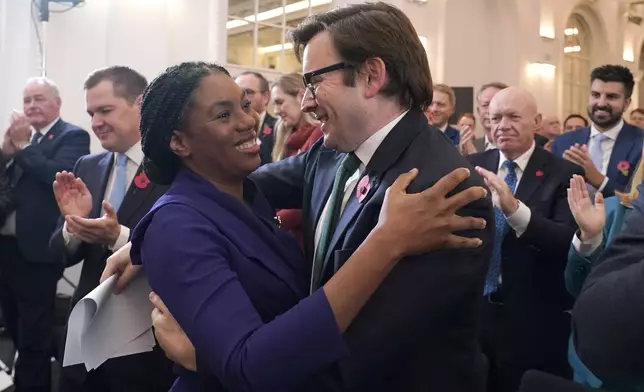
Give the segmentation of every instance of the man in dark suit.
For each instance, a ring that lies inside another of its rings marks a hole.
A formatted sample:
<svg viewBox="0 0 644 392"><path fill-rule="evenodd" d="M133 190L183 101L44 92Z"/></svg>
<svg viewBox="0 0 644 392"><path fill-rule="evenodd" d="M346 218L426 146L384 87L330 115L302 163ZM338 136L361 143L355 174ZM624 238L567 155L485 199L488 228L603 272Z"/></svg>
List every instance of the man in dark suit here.
<svg viewBox="0 0 644 392"><path fill-rule="evenodd" d="M444 84L435 84L433 87L433 98L431 103L426 112L426 115L431 124L435 126L445 134L455 147L459 148L460 138L460 134L459 130L454 128L449 125L449 118L454 114L456 101L455 94L452 88Z"/></svg>
<svg viewBox="0 0 644 392"><path fill-rule="evenodd" d="M624 191L640 159L644 140L644 131L625 122L621 117L630 104L634 85L633 75L628 68L618 65L604 65L593 70L590 77L591 85L588 107L588 114L591 120L591 126L562 134L553 143L551 152L585 168L585 180L593 190L602 192L605 197L614 196L615 191Z"/></svg>
<svg viewBox="0 0 644 392"><path fill-rule="evenodd" d="M498 392L515 392L525 371L535 369L562 376L569 376L566 353L569 330L569 319L566 310L570 309L572 302L565 289L563 276L570 242L577 227L567 204L567 190L572 174L581 174L581 168L536 147L533 136L541 121L534 97L525 90L510 87L497 93L490 104L490 125L497 149L468 156L470 161L484 177L493 194L497 231L494 250L484 292L486 302L483 312L483 329L481 344L490 364L488 390Z"/></svg>
<svg viewBox="0 0 644 392"><path fill-rule="evenodd" d="M275 208L301 208L305 255L313 261L311 287L315 291L335 273L372 230L378 218L386 190L398 175L416 167L420 173L409 189L411 193L423 190L457 167L469 167L468 163L442 134L428 123L423 111L432 99L432 82L426 55L409 19L398 8L382 3L366 3L344 7L313 16L293 31L295 54L303 60L306 90L302 103L302 110L313 113L321 122L325 137L304 154L262 167L252 176ZM367 391L484 391L484 364L478 348L478 316L483 282L491 252L493 214L488 198L465 207L459 214L485 218L489 225L482 232L464 231L465 235L482 238L483 245L475 249L446 249L402 260L366 305L344 335L351 355L321 375L320 384L323 390ZM482 184L481 178L473 173L456 191ZM370 42L369 46L358 48L359 42ZM382 31L397 31L396 38Z"/></svg>
<svg viewBox="0 0 644 392"><path fill-rule="evenodd" d="M79 159L72 173L63 172L57 174L54 184L54 193L63 217L51 240L52 251L66 268L84 261L79 283L72 300L72 306L97 286L107 258L129 241L130 232L167 188L150 183L140 167L143 157L141 149L139 128L141 96L147 85L146 79L135 71L127 67L115 66L95 71L85 82L87 111L92 118L92 129L107 152L85 156ZM94 371L86 372L83 364L63 368L59 390L67 392L92 392L96 391L117 392L166 392L174 379L170 363L159 348L152 352L111 359Z"/></svg>
<svg viewBox="0 0 644 392"><path fill-rule="evenodd" d="M595 263L577 299L572 313L573 323L573 336L578 355L591 372L601 380L605 388L611 390L641 390L644 385L644 359L642 355L644 348L644 307L640 305L644 302L644 183L638 186L639 196L633 202L633 209L630 215L625 221L621 232Z"/></svg>
<svg viewBox="0 0 644 392"><path fill-rule="evenodd" d="M2 154L11 160L7 170L13 189L17 206L0 229L0 301L7 326L19 352L19 357L16 366L16 391L50 391L50 363L53 339L54 306L57 284L62 272L61 266L50 253L48 244L57 222L59 213L51 187L57 171L70 170L78 158L89 153L89 133L60 119L61 100L56 84L45 78L33 78L26 83L23 99L23 113L14 112L2 146Z"/></svg>
<svg viewBox="0 0 644 392"><path fill-rule="evenodd" d="M5 160L0 151L0 228L4 225L5 221L8 216L10 212L12 212L15 206L15 201L13 195L13 193L7 171L6 164Z"/></svg>
<svg viewBox="0 0 644 392"><path fill-rule="evenodd" d="M260 153L261 163L264 164L272 162L272 152L274 144L274 130L276 118L270 115L266 109L270 99L270 88L269 83L263 75L257 72L247 71L236 77L235 81L246 93L253 109L260 115L257 132L260 143Z"/></svg>

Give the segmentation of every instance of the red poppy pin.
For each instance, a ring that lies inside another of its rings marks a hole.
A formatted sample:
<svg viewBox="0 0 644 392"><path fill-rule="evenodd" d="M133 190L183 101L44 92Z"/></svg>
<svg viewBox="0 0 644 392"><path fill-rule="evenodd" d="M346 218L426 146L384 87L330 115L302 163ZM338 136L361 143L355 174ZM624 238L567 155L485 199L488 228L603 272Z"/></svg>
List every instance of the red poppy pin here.
<svg viewBox="0 0 644 392"><path fill-rule="evenodd" d="M356 196L358 199L361 204L365 198L368 194L371 188L371 183L370 179L368 175L364 175L358 184L356 188Z"/></svg>
<svg viewBox="0 0 644 392"><path fill-rule="evenodd" d="M48 140L49 140L53 139L54 135L52 134L48 134Z"/></svg>
<svg viewBox="0 0 644 392"><path fill-rule="evenodd" d="M628 176L630 167L630 163L628 161L624 160L625 161L621 161L617 164L617 168L624 176Z"/></svg>
<svg viewBox="0 0 644 392"><path fill-rule="evenodd" d="M272 129L269 127L268 126L264 126L264 127L262 131L263 134L266 135L270 135L272 133Z"/></svg>
<svg viewBox="0 0 644 392"><path fill-rule="evenodd" d="M146 172L141 172L139 175L134 178L134 185L139 189L143 189L147 188L150 183L150 181L145 173Z"/></svg>
<svg viewBox="0 0 644 392"><path fill-rule="evenodd" d="M540 170L537 170L535 174L537 177L541 177L544 176L544 172Z"/></svg>

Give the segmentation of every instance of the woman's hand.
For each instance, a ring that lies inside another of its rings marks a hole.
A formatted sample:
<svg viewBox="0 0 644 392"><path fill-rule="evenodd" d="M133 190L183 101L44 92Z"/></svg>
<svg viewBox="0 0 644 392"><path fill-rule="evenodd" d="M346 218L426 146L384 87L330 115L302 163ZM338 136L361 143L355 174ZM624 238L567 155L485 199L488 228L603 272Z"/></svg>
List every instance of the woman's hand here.
<svg viewBox="0 0 644 392"><path fill-rule="evenodd" d="M574 218L580 229L580 241L587 241L600 235L605 225L605 209L603 196L601 192L596 192L594 206L586 187L584 177L575 174L570 181L570 187L567 192L568 203Z"/></svg>
<svg viewBox="0 0 644 392"><path fill-rule="evenodd" d="M155 337L168 358L188 370L195 372L197 371L195 348L179 324L169 311L159 296L152 292L150 294L150 300L155 307L151 314Z"/></svg>
<svg viewBox="0 0 644 392"><path fill-rule="evenodd" d="M453 190L461 183L470 176L470 171L465 168L459 168L440 179L436 184L422 192L414 194L408 194L406 190L409 185L418 174L418 170L414 169L407 173L401 174L387 191L376 229L387 233L381 237L388 238L387 244L395 248L400 257L408 255L424 253L443 248L472 248L480 246L483 242L478 238L470 238L458 236L452 233L456 232L485 228L486 222L483 218L463 217L456 215L456 211L472 202L484 198L488 192L482 187L472 187L464 190L450 197L446 195Z"/></svg>
<svg viewBox="0 0 644 392"><path fill-rule="evenodd" d="M115 283L114 290L116 294L120 293L127 285L138 273L141 270L142 266L138 265L133 265L130 258L131 243L129 242L108 258L106 262L106 266L100 279L101 283L113 275L119 274Z"/></svg>

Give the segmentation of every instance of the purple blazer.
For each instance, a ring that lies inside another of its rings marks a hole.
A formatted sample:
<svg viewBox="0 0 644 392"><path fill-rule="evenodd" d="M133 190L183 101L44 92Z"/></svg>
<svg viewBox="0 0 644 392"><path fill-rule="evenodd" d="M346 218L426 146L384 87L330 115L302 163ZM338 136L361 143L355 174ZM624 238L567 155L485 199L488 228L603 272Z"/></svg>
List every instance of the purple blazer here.
<svg viewBox="0 0 644 392"><path fill-rule="evenodd" d="M222 192L193 172L182 169L167 193L160 199L133 232L131 257L135 263L143 263L151 287L162 299L195 346L199 363L207 373L216 376L220 386L214 390L253 391L287 391L301 388L317 372L346 355L348 351L323 290L319 290L306 298L310 266L304 261L295 239L276 227L273 209L249 179L244 183L244 203ZM182 368L171 391L202 391L198 375Z"/></svg>

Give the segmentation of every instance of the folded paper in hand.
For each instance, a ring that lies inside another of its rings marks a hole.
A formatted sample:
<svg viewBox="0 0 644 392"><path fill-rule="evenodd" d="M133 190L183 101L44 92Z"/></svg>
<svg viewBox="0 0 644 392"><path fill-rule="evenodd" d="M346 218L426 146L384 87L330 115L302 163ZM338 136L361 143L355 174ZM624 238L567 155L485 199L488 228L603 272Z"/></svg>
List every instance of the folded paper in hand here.
<svg viewBox="0 0 644 392"><path fill-rule="evenodd" d="M144 274L140 274L118 295L114 294L113 290L116 280L116 274L110 277L77 303L74 307L69 318L63 365L68 366L83 363L88 371L96 368L111 358L152 351L155 341L152 329L151 314L153 307L149 300L150 287Z"/></svg>

